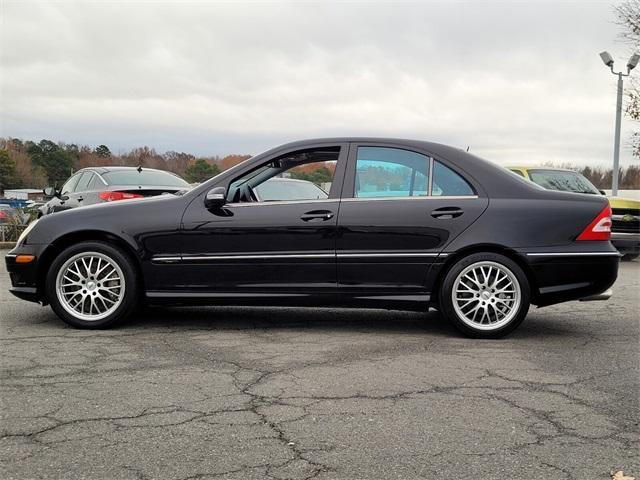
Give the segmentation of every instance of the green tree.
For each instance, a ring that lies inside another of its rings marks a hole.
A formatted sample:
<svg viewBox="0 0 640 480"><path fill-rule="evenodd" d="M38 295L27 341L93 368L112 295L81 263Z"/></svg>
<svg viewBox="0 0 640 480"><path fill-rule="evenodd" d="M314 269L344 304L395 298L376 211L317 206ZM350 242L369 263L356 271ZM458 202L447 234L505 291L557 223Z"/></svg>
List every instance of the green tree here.
<svg viewBox="0 0 640 480"><path fill-rule="evenodd" d="M73 160L71 154L59 147L60 146L49 140L42 140L37 144L31 143L27 152L31 158L33 165L37 167L42 167L46 174L50 184L60 185L68 178L73 169Z"/></svg>
<svg viewBox="0 0 640 480"><path fill-rule="evenodd" d="M0 150L0 191L3 191L8 188L14 188L19 186L19 182L16 171L16 165L14 161L6 150Z"/></svg>
<svg viewBox="0 0 640 480"><path fill-rule="evenodd" d="M112 154L107 146L102 144L97 147L96 146L95 153L100 157L106 158L111 157Z"/></svg>
<svg viewBox="0 0 640 480"><path fill-rule="evenodd" d="M213 165L209 163L204 159L197 159L185 169L185 178L190 182L202 182L207 180L220 172L218 165Z"/></svg>

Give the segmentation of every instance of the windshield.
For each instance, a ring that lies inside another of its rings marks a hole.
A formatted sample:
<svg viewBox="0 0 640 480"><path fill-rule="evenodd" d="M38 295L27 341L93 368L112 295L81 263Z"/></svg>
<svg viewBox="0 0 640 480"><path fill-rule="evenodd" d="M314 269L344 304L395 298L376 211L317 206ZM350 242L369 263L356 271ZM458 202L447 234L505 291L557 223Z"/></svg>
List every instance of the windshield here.
<svg viewBox="0 0 640 480"><path fill-rule="evenodd" d="M577 193L599 194L598 189L586 178L582 174L572 171L550 170L529 170L529 178L535 183L549 190L567 191Z"/></svg>
<svg viewBox="0 0 640 480"><path fill-rule="evenodd" d="M102 174L102 176L108 184L113 185L159 186L173 186L183 188L190 188L190 186L186 181L175 175L165 171L142 169L140 172L135 169L129 170L118 170L112 171Z"/></svg>
<svg viewBox="0 0 640 480"><path fill-rule="evenodd" d="M270 179L257 186L254 190L259 197L261 201L288 200L301 200L326 199L328 196L324 191L311 182L305 181L296 181L277 179Z"/></svg>

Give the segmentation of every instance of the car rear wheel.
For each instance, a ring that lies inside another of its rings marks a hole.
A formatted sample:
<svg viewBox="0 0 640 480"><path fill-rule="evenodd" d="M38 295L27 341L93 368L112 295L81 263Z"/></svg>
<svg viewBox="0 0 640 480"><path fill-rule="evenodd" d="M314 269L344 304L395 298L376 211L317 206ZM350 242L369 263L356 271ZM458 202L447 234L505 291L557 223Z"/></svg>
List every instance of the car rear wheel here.
<svg viewBox="0 0 640 480"><path fill-rule="evenodd" d="M137 296L137 276L126 253L118 248L103 242L84 242L65 249L53 262L46 277L46 287L47 297L55 313L65 322L75 327L84 328L105 328L111 326L129 315L136 306Z"/></svg>
<svg viewBox="0 0 640 480"><path fill-rule="evenodd" d="M446 274L440 290L440 308L445 317L451 321L457 329L466 335L477 338L497 338L512 332L526 317L530 303L530 288L526 276L520 267L512 260L502 255L494 253L476 253L463 258L453 265Z"/></svg>

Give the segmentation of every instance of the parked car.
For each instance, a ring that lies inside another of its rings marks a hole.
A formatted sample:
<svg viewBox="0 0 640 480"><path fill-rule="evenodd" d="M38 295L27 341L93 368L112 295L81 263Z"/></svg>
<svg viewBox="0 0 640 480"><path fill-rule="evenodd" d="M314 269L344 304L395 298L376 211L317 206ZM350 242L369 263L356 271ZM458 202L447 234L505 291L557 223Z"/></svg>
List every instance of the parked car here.
<svg viewBox="0 0 640 480"><path fill-rule="evenodd" d="M613 244L623 256L623 260L632 260L638 257L640 253L640 201L631 199L616 197L608 197L612 210L612 232L611 239ZM604 191L597 189L588 179L578 172L566 169L543 167L508 167L513 172L547 189L599 195L605 195Z"/></svg>
<svg viewBox="0 0 640 480"><path fill-rule="evenodd" d="M298 200L323 199L328 198L328 194L314 183L309 181L297 179L285 178L272 178L255 187L253 190L256 196L256 200L261 201Z"/></svg>
<svg viewBox="0 0 640 480"><path fill-rule="evenodd" d="M15 222L19 217L18 210L14 208L8 204L0 204L0 224L4 223L8 223Z"/></svg>
<svg viewBox="0 0 640 480"><path fill-rule="evenodd" d="M192 188L187 182L174 173L149 168L116 166L118 167L93 167L80 170L70 177L59 190L52 187L45 188L44 193L50 199L40 209L40 214L44 215L73 208L107 202L140 198L159 195L165 193L174 193Z"/></svg>
<svg viewBox="0 0 640 480"><path fill-rule="evenodd" d="M139 303L334 306L381 308L437 309L463 333L475 337L498 337L514 330L524 319L531 303L540 307L570 300L607 300L617 275L619 254L610 243L611 210L606 197L546 190L498 166L458 149L424 141L364 138L345 138L301 141L275 148L237 165L182 195L162 195L131 202L110 202L45 216L30 225L6 259L14 296L50 305L58 316L72 326L86 328L108 327L128 316ZM256 195L269 180L309 163L336 161L327 199L312 191L307 198L274 198L261 202Z"/></svg>

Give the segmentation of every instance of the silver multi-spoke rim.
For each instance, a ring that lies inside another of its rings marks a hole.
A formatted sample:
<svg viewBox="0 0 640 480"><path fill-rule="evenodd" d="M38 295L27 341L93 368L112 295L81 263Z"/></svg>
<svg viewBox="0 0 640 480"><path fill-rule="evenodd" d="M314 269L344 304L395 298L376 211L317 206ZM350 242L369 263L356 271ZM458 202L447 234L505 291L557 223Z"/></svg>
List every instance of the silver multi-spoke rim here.
<svg viewBox="0 0 640 480"><path fill-rule="evenodd" d="M126 286L123 272L117 263L107 255L97 252L83 252L69 258L58 271L56 282L56 291L58 300L64 309L76 318L87 321L95 321L103 319L115 311L123 301Z"/></svg>
<svg viewBox="0 0 640 480"><path fill-rule="evenodd" d="M454 283L452 291L452 299L454 308L460 319L470 327L480 330L496 330L507 324L517 315L521 302L521 291L519 283L513 272L503 265L495 262L487 261L481 261L467 267L459 274Z"/></svg>

